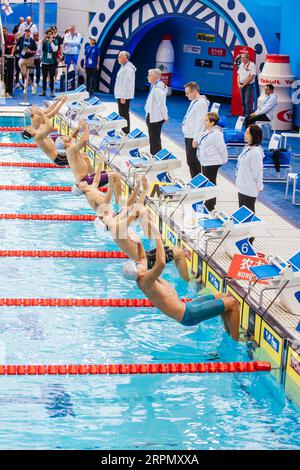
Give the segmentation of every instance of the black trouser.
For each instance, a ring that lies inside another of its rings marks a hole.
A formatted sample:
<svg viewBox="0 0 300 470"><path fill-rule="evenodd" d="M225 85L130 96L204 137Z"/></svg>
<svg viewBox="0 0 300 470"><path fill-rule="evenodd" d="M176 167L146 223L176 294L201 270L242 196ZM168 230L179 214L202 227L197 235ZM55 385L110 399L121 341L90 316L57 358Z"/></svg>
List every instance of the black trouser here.
<svg viewBox="0 0 300 470"><path fill-rule="evenodd" d="M121 116L125 119L127 120L127 126L121 129L123 130L125 134L129 134L130 132L130 117L129 112L130 100L125 100L125 102L126 103L122 104L120 99L117 100L118 104L118 111L120 115Z"/></svg>
<svg viewBox="0 0 300 470"><path fill-rule="evenodd" d="M256 198L254 197L252 197L239 193L238 194L239 207L245 206L246 207L250 210L255 213L255 206ZM254 237L250 237L252 238L249 238L249 242L252 244L254 240Z"/></svg>
<svg viewBox="0 0 300 470"><path fill-rule="evenodd" d="M34 65L36 73L36 85L39 85L40 79L40 75L41 75L40 71L40 67L41 61L40 59L34 59Z"/></svg>
<svg viewBox="0 0 300 470"><path fill-rule="evenodd" d="M43 91L46 92L47 84L47 79L49 73L49 83L50 91L53 92L54 88L54 82L55 68L55 64L42 64L43 84Z"/></svg>
<svg viewBox="0 0 300 470"><path fill-rule="evenodd" d="M20 72L19 61L19 57L16 57L15 55L15 78L16 84L21 83L19 82L20 78Z"/></svg>
<svg viewBox="0 0 300 470"><path fill-rule="evenodd" d="M86 68L86 83L87 91L90 93L92 93L96 91L97 75L97 69L96 67L94 68Z"/></svg>
<svg viewBox="0 0 300 470"><path fill-rule="evenodd" d="M161 134L162 126L164 122L164 120L158 122L152 123L150 121L149 115L148 113L146 120L147 125L148 129L149 138L150 146L150 152L153 156L154 155L159 152L162 148L161 141Z"/></svg>
<svg viewBox="0 0 300 470"><path fill-rule="evenodd" d="M187 163L189 167L191 178L193 178L200 173L201 173L201 165L197 157L197 148L193 148L192 143L194 139L192 138L185 138L185 145L186 151Z"/></svg>
<svg viewBox="0 0 300 470"><path fill-rule="evenodd" d="M202 174L208 178L212 183L216 184L217 174L219 169L221 165L217 165L205 166L201 165ZM204 202L208 210L210 211L214 210L216 203L216 198L213 198Z"/></svg>
<svg viewBox="0 0 300 470"><path fill-rule="evenodd" d="M250 117L251 116L246 117L245 122L245 124L246 128L252 124L254 124L258 121L261 121L270 122L270 120L267 116L266 114L257 114L257 115Z"/></svg>

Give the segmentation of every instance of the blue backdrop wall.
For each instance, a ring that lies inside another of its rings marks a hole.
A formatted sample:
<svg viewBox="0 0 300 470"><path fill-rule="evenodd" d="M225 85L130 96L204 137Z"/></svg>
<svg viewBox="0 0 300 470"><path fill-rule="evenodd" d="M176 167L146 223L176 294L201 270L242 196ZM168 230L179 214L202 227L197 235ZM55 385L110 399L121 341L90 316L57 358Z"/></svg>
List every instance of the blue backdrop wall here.
<svg viewBox="0 0 300 470"><path fill-rule="evenodd" d="M28 3L20 4L15 4L10 1L10 5L13 11L12 15L6 16L1 9L1 15L3 26L7 26L9 33L11 33L13 28L18 22L20 16L23 16L25 19L28 15L32 17L34 23L38 25L39 15L39 3L27 4ZM57 18L57 2L49 3L47 2L45 5L45 29L51 26L56 24Z"/></svg>

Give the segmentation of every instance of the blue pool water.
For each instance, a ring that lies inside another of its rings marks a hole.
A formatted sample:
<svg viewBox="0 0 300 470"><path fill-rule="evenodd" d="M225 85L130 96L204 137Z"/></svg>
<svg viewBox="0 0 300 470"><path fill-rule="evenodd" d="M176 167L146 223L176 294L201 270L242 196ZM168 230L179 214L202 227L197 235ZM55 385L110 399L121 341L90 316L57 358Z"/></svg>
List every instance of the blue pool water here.
<svg viewBox="0 0 300 470"><path fill-rule="evenodd" d="M21 377L0 377L0 449L7 449L300 449L299 410L289 402L273 376L267 372L256 374L68 377L64 376ZM220 318L212 319L197 327L184 328L155 309L107 308L17 308L1 307L0 328L0 362L14 364L119 363L137 363L221 361L250 360L246 343L235 344L224 332ZM144 297L135 285L122 279L120 270L123 260L84 259L67 259L1 258L1 297L58 297L127 298ZM105 232L100 240L92 222L52 222L12 220L0 220L0 249L117 250L116 246ZM67 193L55 193L0 191L1 211L11 213L92 213L83 198L76 198ZM6 168L0 167L0 184L30 184L68 185L73 182L69 169ZM1 149L0 161L48 161L36 149ZM173 266L168 265L164 277L173 282L181 296L195 296L196 285L188 286L178 278Z"/></svg>

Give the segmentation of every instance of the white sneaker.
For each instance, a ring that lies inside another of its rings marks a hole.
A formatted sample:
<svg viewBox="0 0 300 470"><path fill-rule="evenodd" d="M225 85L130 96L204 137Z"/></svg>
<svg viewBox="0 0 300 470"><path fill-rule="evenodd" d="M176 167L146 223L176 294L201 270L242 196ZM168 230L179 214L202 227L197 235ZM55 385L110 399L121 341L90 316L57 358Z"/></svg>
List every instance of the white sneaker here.
<svg viewBox="0 0 300 470"><path fill-rule="evenodd" d="M38 85L32 85L32 95L36 94L37 86Z"/></svg>

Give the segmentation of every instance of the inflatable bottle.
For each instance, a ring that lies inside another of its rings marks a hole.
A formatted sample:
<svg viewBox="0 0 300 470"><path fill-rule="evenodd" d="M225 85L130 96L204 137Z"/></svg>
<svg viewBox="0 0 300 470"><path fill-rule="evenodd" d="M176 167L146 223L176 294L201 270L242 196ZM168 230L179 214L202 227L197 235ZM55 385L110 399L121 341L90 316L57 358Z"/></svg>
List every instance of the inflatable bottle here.
<svg viewBox="0 0 300 470"><path fill-rule="evenodd" d="M278 105L275 117L275 129L285 131L292 129L293 119L293 106L291 92L292 87L295 77L293 76L290 64L290 57L287 55L270 54L266 56L266 61L261 73L259 76L259 82L261 94L258 100L258 106L260 106L262 101L265 97L264 86L271 83L274 87L274 92L278 97Z"/></svg>
<svg viewBox="0 0 300 470"><path fill-rule="evenodd" d="M174 50L173 46L171 42L171 36L166 34L163 37L162 41L159 46L157 51L156 58L156 68L160 69L162 73L161 80L165 83L168 88L168 96L171 95L172 91L171 85L174 66Z"/></svg>

